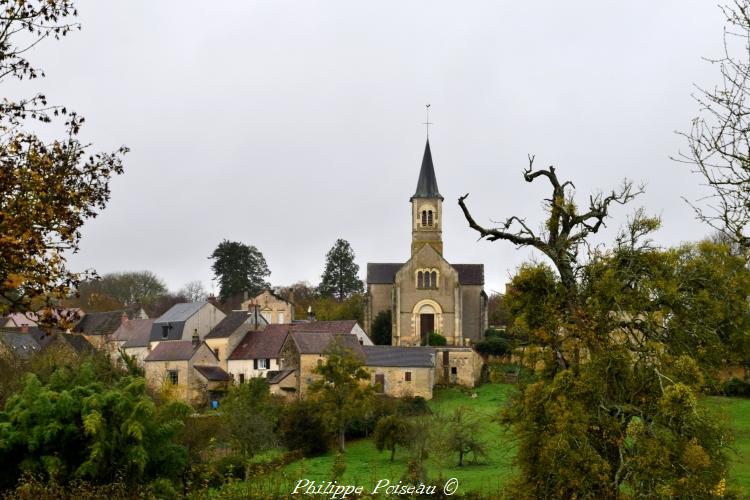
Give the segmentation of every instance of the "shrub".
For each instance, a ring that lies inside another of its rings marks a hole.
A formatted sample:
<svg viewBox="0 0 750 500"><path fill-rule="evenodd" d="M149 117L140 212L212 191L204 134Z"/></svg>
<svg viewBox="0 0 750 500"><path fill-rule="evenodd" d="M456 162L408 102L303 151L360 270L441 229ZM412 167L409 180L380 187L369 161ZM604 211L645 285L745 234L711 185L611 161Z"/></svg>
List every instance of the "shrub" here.
<svg viewBox="0 0 750 500"><path fill-rule="evenodd" d="M444 346L448 343L447 342L445 337L435 332L431 332L429 335L429 339L428 342L430 346Z"/></svg>
<svg viewBox="0 0 750 500"><path fill-rule="evenodd" d="M509 343L506 339L499 337L491 337L486 340L478 342L475 345L476 351L484 355L502 356L510 353L511 349Z"/></svg>
<svg viewBox="0 0 750 500"><path fill-rule="evenodd" d="M431 413L428 405L426 399L420 396L416 396L414 397L405 397L400 400L398 405L397 412L399 415L406 416L418 416L427 415Z"/></svg>
<svg viewBox="0 0 750 500"><path fill-rule="evenodd" d="M737 378L733 378L728 381L724 383L723 389L724 395L732 397L750 397L750 383Z"/></svg>
<svg viewBox="0 0 750 500"><path fill-rule="evenodd" d="M322 419L320 410L315 402L308 400L298 400L287 405L280 418L278 431L282 442L288 450L300 450L306 457L323 454L328 450L331 437Z"/></svg>

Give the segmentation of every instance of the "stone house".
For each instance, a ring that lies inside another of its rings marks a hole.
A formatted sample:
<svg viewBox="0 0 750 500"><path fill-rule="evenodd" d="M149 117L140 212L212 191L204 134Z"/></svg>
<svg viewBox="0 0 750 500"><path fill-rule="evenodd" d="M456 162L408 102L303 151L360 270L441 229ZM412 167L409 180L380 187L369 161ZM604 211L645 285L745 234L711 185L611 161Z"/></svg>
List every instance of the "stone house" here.
<svg viewBox="0 0 750 500"><path fill-rule="evenodd" d="M180 340L159 342L145 359L145 376L149 385L157 390L164 389L166 383L169 391L174 391L174 396L195 407L202 406L211 401L216 401L221 393L225 391L230 378L228 374L219 366L219 362L214 353L205 342L197 338L193 340Z"/></svg>
<svg viewBox="0 0 750 500"><path fill-rule="evenodd" d="M107 349L114 361L118 362L122 361L121 351L135 359L139 366L143 367L145 359L148 355L150 351L150 347L149 338L154 319L131 319L123 322L120 326L112 335L107 345Z"/></svg>
<svg viewBox="0 0 750 500"><path fill-rule="evenodd" d="M214 352L218 359L221 367L228 372L228 360L230 356L248 332L262 330L267 326L266 320L260 315L256 308L249 311L245 310L233 311L228 314L206 335L204 340Z"/></svg>
<svg viewBox="0 0 750 500"><path fill-rule="evenodd" d="M269 290L266 290L255 297L243 301L241 305L241 310L250 310L253 306L257 306L261 314L268 324L288 324L294 322L294 304Z"/></svg>
<svg viewBox="0 0 750 500"><path fill-rule="evenodd" d="M312 372L316 367L325 362L326 358L326 353L334 342L338 342L344 347L352 350L364 360L362 348L356 336L349 334L334 334L326 332L299 332L291 331L286 337L280 350L280 370L293 370L283 380L287 387L293 387L293 392L299 397L305 397L308 385L319 376ZM272 386L272 392L279 389Z"/></svg>
<svg viewBox="0 0 750 500"><path fill-rule="evenodd" d="M202 341L208 334L226 315L213 304L207 301L176 304L153 322L149 340L152 351L159 342L166 341L191 341L195 334Z"/></svg>
<svg viewBox="0 0 750 500"><path fill-rule="evenodd" d="M228 371L236 383L243 383L248 379L254 377L269 377L269 375L276 375L281 369L279 363L280 351L288 333L289 325L267 325L263 331L251 331L245 334L242 340L230 356L228 362Z"/></svg>
<svg viewBox="0 0 750 500"><path fill-rule="evenodd" d="M131 319L144 319L148 318L142 308L138 307L129 310L120 310L90 313L86 314L72 329L72 333L78 334L84 336L92 345L98 349L104 348L115 332L121 325Z"/></svg>
<svg viewBox="0 0 750 500"><path fill-rule="evenodd" d="M365 358L365 367L372 375L371 382L376 392L394 397L420 396L426 399L431 399L433 395L433 388L435 384L435 349L428 347L362 346Z"/></svg>
<svg viewBox="0 0 750 500"><path fill-rule="evenodd" d="M472 348L466 347L435 347L435 384L454 384L469 387L474 387L479 384L484 363L483 357Z"/></svg>
<svg viewBox="0 0 750 500"><path fill-rule="evenodd" d="M426 345L429 334L433 332L445 337L449 345L467 346L482 339L488 323L487 296L484 290L484 266L480 264L450 264L444 256L442 235L443 211L443 198L438 189L429 141L425 148L416 191L410 199L412 238L410 258L406 263L367 263L367 302L365 308L365 331L371 332L373 319L381 312L390 311L392 320L392 346L413 346Z"/></svg>

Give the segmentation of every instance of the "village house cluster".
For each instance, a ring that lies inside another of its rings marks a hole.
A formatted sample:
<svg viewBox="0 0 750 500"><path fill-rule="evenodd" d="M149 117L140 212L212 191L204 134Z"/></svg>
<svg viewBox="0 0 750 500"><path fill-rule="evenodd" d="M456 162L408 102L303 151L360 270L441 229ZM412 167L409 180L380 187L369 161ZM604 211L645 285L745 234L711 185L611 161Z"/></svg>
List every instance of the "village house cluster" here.
<svg viewBox="0 0 750 500"><path fill-rule="evenodd" d="M3 319L0 343L6 351L30 355L42 349L52 338L74 350L95 349L105 350L119 363L134 363L143 368L149 384L195 406L217 405L230 384L241 384L253 377L266 377L273 393L291 398L304 397L308 386L316 377L315 368L324 362L330 349L336 344L352 350L370 374L372 385L381 393L396 397L419 396L429 399L436 384L455 384L473 387L480 378L483 361L471 346L481 339L487 327L487 296L484 290L484 266L480 264L450 264L443 256L442 226L443 220L442 196L439 192L428 140L425 147L416 190L410 199L412 236L410 259L404 263L370 263L367 267L367 287L364 328L355 321L316 321L313 316L302 320L295 319L294 304L269 290L243 301L238 310L224 312L212 297L207 301L176 304L158 318L148 318L141 308L86 314L82 311L74 311L81 318L69 331L47 336L37 325L32 316L16 315ZM375 316L390 311L392 330L390 346L373 345L370 335ZM430 346L430 336L436 334L445 338L446 346Z"/></svg>

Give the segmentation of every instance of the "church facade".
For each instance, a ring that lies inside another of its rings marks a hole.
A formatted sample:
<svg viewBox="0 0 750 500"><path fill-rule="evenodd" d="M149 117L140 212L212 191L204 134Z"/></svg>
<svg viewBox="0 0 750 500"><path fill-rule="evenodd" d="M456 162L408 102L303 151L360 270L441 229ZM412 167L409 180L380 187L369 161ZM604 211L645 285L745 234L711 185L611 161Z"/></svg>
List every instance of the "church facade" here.
<svg viewBox="0 0 750 500"><path fill-rule="evenodd" d="M439 192L428 139L425 149L416 190L410 199L412 236L410 259L404 263L367 263L367 302L365 310L365 322L368 334L372 332L372 323L376 316L383 311L390 311L392 324L392 346L412 346L427 345L430 332L438 333L446 338L448 345L467 346L481 340L487 327L487 296L484 290L484 266L480 264L451 264L444 258L442 237L443 217L443 197Z"/></svg>

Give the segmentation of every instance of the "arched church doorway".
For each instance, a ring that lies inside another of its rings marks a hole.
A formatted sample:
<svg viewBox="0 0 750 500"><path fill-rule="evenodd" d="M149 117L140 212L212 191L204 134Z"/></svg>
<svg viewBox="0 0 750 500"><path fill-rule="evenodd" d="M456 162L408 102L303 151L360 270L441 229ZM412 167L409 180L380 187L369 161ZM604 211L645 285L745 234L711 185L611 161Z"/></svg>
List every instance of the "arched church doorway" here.
<svg viewBox="0 0 750 500"><path fill-rule="evenodd" d="M438 333L440 329L442 311L439 304L431 300L423 300L414 307L413 314L419 336L419 341L420 345L428 345L429 335L434 332Z"/></svg>

